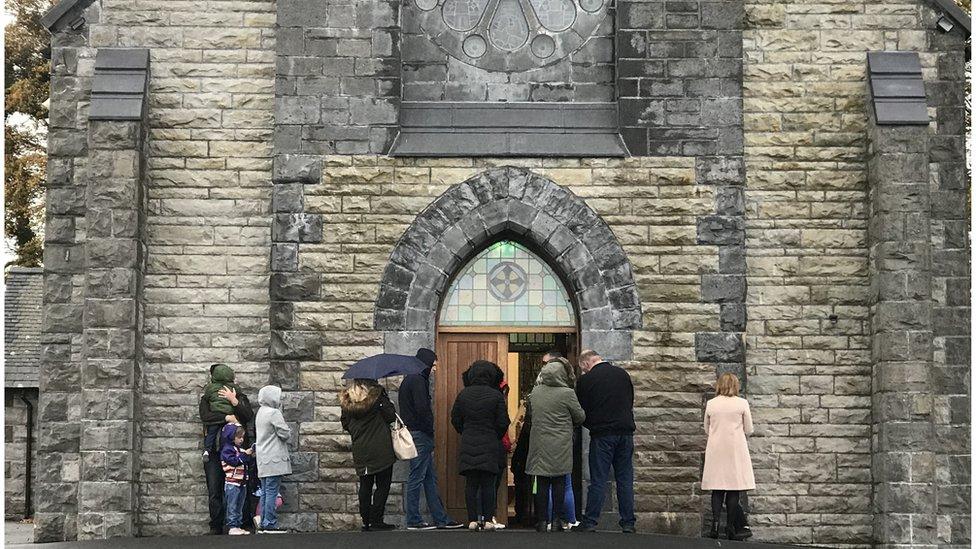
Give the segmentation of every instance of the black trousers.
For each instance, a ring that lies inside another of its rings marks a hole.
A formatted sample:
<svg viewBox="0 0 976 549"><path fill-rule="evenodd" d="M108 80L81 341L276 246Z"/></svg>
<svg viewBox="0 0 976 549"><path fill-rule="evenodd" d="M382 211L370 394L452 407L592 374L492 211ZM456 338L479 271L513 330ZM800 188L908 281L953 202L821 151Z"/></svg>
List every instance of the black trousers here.
<svg viewBox="0 0 976 549"><path fill-rule="evenodd" d="M364 525L379 524L383 522L385 507L389 494L392 478L393 466L377 473L359 476L360 485L359 490L359 509L361 518Z"/></svg>
<svg viewBox="0 0 976 549"><path fill-rule="evenodd" d="M567 516L564 512L565 484L566 476L564 475L550 477L544 476L536 476L535 512L536 510L536 524L544 524L548 522L548 509L550 490L551 489L553 501L553 506L552 515L554 518Z"/></svg>
<svg viewBox="0 0 976 549"><path fill-rule="evenodd" d="M205 475L208 494L208 506L210 518L209 524L211 531L217 532L223 530L225 523L224 488L224 481L225 475L221 465L219 456L211 455L208 461L204 463Z"/></svg>
<svg viewBox="0 0 976 549"><path fill-rule="evenodd" d="M742 529L737 524L736 520L740 511L739 503L741 491L733 491L713 490L711 496L711 503L713 519L713 524L718 525L720 521L721 510L724 502L726 509L728 527L737 530Z"/></svg>
<svg viewBox="0 0 976 549"><path fill-rule="evenodd" d="M469 522L484 521L490 520L493 515L496 501L496 488L497 474L483 471L470 471L465 474L465 499Z"/></svg>

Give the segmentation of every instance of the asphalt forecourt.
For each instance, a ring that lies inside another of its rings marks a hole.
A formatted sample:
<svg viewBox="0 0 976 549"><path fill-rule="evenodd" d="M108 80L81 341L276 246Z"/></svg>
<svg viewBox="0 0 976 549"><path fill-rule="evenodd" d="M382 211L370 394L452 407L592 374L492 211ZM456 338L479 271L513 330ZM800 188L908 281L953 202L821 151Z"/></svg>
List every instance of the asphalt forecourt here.
<svg viewBox="0 0 976 549"><path fill-rule="evenodd" d="M581 549L709 549L719 547L733 547L737 549L775 549L795 546L646 534L623 534L619 532L575 533L571 532L542 534L525 530L504 530L491 532L449 531L413 531L398 530L387 532L342 532L233 536L118 538L106 540L45 543L44 549L281 549L391 549L430 549L434 547L476 549L572 549L577 547ZM36 549L37 545L6 545L8 549Z"/></svg>

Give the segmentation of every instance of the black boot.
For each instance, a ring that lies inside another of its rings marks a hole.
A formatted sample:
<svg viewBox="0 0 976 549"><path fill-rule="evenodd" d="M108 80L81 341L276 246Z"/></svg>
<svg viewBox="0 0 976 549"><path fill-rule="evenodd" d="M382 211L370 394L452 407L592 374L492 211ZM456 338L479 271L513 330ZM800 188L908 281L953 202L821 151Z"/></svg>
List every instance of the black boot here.
<svg viewBox="0 0 976 549"><path fill-rule="evenodd" d="M552 532L563 532L565 531L565 527L560 519L554 519L551 529Z"/></svg>
<svg viewBox="0 0 976 549"><path fill-rule="evenodd" d="M707 535L708 538L715 539L719 538L719 526L717 521L713 521L711 525L711 529Z"/></svg>
<svg viewBox="0 0 976 549"><path fill-rule="evenodd" d="M538 533L546 533L547 531L547 523L543 521L540 521L536 523L536 527L535 528Z"/></svg>
<svg viewBox="0 0 976 549"><path fill-rule="evenodd" d="M732 541L742 541L751 536L751 532L747 535L742 532L736 532L733 526L727 526L726 531L728 539Z"/></svg>

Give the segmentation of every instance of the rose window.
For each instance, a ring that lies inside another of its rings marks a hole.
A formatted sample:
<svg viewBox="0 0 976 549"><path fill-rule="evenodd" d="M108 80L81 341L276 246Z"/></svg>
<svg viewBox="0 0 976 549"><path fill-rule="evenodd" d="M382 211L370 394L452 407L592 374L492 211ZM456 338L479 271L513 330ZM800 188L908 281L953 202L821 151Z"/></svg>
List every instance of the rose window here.
<svg viewBox="0 0 976 549"><path fill-rule="evenodd" d="M578 50L595 31L607 14L608 4L613 0L406 0L419 10L421 28L431 40L450 55L466 63L489 70L510 72L531 69L551 64Z"/></svg>

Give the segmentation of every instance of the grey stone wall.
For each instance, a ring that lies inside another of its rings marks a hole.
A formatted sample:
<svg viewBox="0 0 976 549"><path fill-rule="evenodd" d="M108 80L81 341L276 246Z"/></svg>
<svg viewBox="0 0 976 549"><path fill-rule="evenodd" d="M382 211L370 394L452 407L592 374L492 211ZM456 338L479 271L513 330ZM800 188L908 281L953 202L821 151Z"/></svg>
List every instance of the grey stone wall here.
<svg viewBox="0 0 976 549"><path fill-rule="evenodd" d="M89 23L98 20L98 7L97 3L85 11L86 24L77 29L59 29L52 37L52 66L49 128L44 259L44 286L40 381L35 527L34 539L39 542L76 539L78 535L78 485L81 469L81 435L79 419L82 413L83 307L84 303L86 222L86 192L89 179L87 105L90 94L95 52L89 45Z"/></svg>
<svg viewBox="0 0 976 549"><path fill-rule="evenodd" d="M401 94L400 63L399 2L395 0L283 0L276 2L277 24L275 87L275 151L283 153L329 154L382 153L396 135L397 109Z"/></svg>
<svg viewBox="0 0 976 549"><path fill-rule="evenodd" d="M27 484L36 482L36 466L28 480L28 461L33 468L37 458L37 389L27 389L5 388L4 395L4 481L5 520L18 521L28 517ZM24 398L33 406L33 427L28 424L28 405L23 402ZM33 445L31 455L27 454L27 439L29 431L33 435L31 439ZM37 500L31 493L31 506Z"/></svg>
<svg viewBox="0 0 976 549"><path fill-rule="evenodd" d="M882 546L935 544L935 435L933 427L932 368L932 333L931 265L928 174L927 164L928 128L924 126L876 126L872 120L869 124L868 174L870 189L870 221L869 238L872 284L870 306L873 372L872 399L875 404L872 419L874 538Z"/></svg>
<svg viewBox="0 0 976 549"><path fill-rule="evenodd" d="M965 73L965 49L968 45L959 26L947 34L936 29L939 15L933 10L924 10L921 20L926 32L929 68L926 72L926 93L933 121L929 138L930 233L933 352L931 387L933 394L933 419L936 439L939 443L935 455L936 543L949 546L969 546L972 540L971 521L971 346L971 243L969 233L971 225L971 175L966 168L965 149L966 129L964 93L971 81Z"/></svg>
<svg viewBox="0 0 976 549"><path fill-rule="evenodd" d="M743 4L741 0L667 2L662 0L647 1L617 0L616 61L621 133L633 155L685 155L689 156L740 155L742 150L742 48Z"/></svg>
<svg viewBox="0 0 976 549"><path fill-rule="evenodd" d="M145 223L146 207L145 176L147 124L145 120L91 120L89 127L89 182L86 203L86 273L83 325L84 346L81 382L82 398L78 532L79 539L98 539L134 536L137 532L137 472L139 468L139 433L137 427L141 373L143 369L143 281L146 260Z"/></svg>

